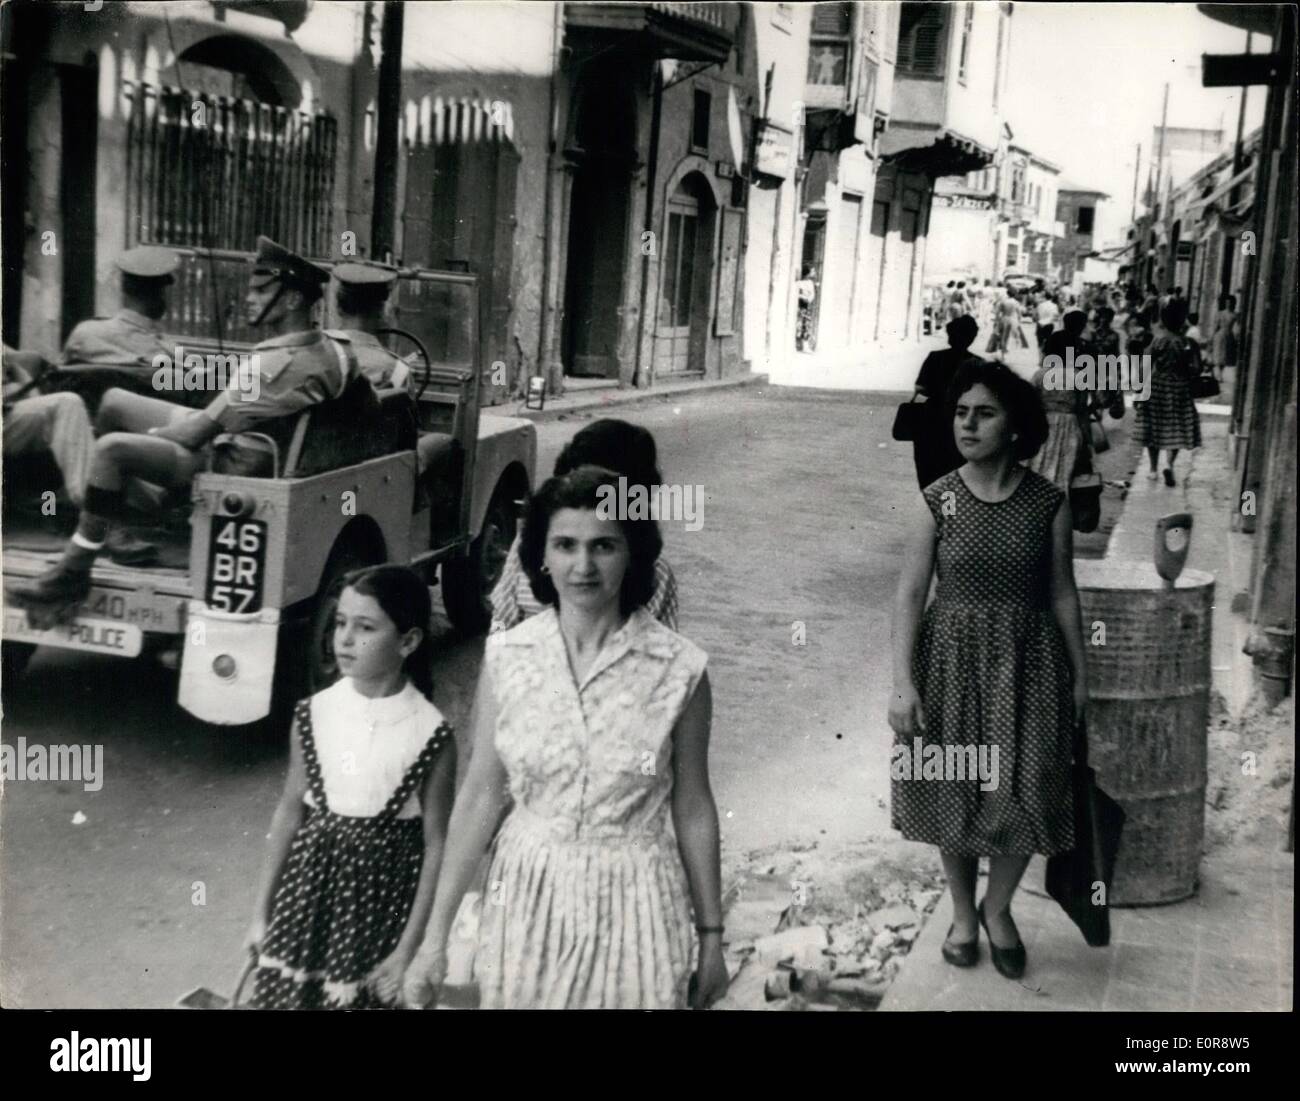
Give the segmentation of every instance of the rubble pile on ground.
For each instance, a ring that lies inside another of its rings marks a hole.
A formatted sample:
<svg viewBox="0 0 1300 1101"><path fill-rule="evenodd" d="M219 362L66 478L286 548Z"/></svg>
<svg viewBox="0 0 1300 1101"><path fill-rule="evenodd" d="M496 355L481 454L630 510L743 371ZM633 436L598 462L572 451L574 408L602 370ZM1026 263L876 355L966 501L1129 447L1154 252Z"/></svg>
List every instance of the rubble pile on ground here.
<svg viewBox="0 0 1300 1101"><path fill-rule="evenodd" d="M732 982L727 996L717 1008L741 1010L875 1010L941 893L929 875L876 883L869 905L861 902L828 906L816 901L816 885L802 878L776 874L775 865L738 878L728 890L725 947Z"/></svg>

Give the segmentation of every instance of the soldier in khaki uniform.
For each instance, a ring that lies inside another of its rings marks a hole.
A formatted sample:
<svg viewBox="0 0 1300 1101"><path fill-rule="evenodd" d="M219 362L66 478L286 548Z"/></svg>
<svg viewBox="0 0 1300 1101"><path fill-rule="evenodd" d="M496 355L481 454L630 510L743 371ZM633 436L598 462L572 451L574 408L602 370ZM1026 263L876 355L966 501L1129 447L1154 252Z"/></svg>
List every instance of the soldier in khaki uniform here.
<svg viewBox="0 0 1300 1101"><path fill-rule="evenodd" d="M89 365L113 367L149 380L155 369L154 356L172 354L162 341L158 321L167 311L167 288L174 282L174 273L179 265L179 256L168 248L141 246L127 251L115 263L121 274L122 307L113 316L82 321L74 328L65 345L61 361L63 365Z"/></svg>
<svg viewBox="0 0 1300 1101"><path fill-rule="evenodd" d="M408 385L409 365L383 345L374 333L385 324L385 304L398 276L397 268L371 261L338 263L333 272L337 285L335 304L339 325L337 329L326 330L328 335L349 342L357 358L360 370L377 389L403 389Z"/></svg>
<svg viewBox="0 0 1300 1101"><path fill-rule="evenodd" d="M356 374L356 362L344 343L328 339L312 327L312 308L321 297L329 273L264 237L260 237L245 302L250 325L269 329L274 335L254 347L260 369L260 391L254 395L240 391L239 380L201 411L113 389L104 397L118 424L128 424L135 430L111 432L97 440L78 528L58 563L28 586L8 590L11 601L27 609L29 621L37 628L49 626L71 610L90 590L90 569L103 547L113 519L121 515L125 479L134 476L166 486L186 486L202 465L203 447L221 432L239 432L263 420L284 416L339 396Z"/></svg>

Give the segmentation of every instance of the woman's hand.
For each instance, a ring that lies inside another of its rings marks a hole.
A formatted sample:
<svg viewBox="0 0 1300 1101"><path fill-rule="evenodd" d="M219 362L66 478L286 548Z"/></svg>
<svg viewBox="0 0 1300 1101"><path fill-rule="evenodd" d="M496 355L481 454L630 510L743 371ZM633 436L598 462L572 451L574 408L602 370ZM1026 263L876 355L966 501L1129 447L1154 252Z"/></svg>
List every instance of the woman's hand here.
<svg viewBox="0 0 1300 1101"><path fill-rule="evenodd" d="M436 1004L438 995L447 973L446 948L425 943L419 950L405 971L402 986L402 1003L409 1008L429 1008Z"/></svg>
<svg viewBox="0 0 1300 1101"><path fill-rule="evenodd" d="M1088 691L1086 682L1080 677L1073 687L1073 702L1074 720L1076 727L1084 721L1088 700Z"/></svg>
<svg viewBox="0 0 1300 1101"><path fill-rule="evenodd" d="M707 1009L726 994L730 980L723 957L720 934L703 934L699 949L696 993L691 1009Z"/></svg>
<svg viewBox="0 0 1300 1101"><path fill-rule="evenodd" d="M251 923L244 937L243 946L246 954L260 954L262 946L266 933L266 918L258 915Z"/></svg>
<svg viewBox="0 0 1300 1101"><path fill-rule="evenodd" d="M366 979L366 985L375 996L385 1003L396 1004L402 996L404 975L414 953L410 950L400 946L378 965Z"/></svg>
<svg viewBox="0 0 1300 1101"><path fill-rule="evenodd" d="M895 689L891 701L888 718L891 727L898 735L907 736L925 732L926 727L921 700L914 686L910 683Z"/></svg>

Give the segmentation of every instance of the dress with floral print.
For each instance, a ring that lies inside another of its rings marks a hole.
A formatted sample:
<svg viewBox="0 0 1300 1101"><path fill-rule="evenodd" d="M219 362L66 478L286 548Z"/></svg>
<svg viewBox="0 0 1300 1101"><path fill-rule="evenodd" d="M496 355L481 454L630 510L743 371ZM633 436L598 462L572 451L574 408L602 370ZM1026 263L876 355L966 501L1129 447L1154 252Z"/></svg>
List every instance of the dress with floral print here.
<svg viewBox="0 0 1300 1101"><path fill-rule="evenodd" d="M639 609L609 639L579 683L573 677L555 609L548 609L515 628L489 637L484 662L497 703L495 746L508 775L514 805L498 837L489 876L476 967L485 1008L666 1008L684 1005L693 949L691 911L686 874L671 825L673 730L700 682L707 660L704 652Z"/></svg>

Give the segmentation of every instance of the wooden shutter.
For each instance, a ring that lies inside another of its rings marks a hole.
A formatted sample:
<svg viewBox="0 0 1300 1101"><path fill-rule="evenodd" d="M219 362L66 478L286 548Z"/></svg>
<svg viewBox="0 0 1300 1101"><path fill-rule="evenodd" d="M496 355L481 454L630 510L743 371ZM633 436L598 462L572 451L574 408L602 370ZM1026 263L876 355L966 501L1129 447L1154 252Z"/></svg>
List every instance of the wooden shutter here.
<svg viewBox="0 0 1300 1101"><path fill-rule="evenodd" d="M927 5L927 10L917 18L914 23L900 34L897 61L897 69L916 75L941 75L944 58L945 35L947 28L946 15L942 7L937 5Z"/></svg>

